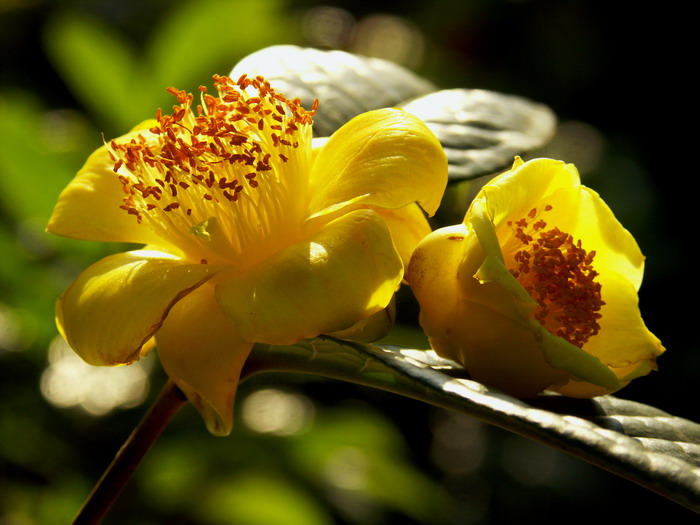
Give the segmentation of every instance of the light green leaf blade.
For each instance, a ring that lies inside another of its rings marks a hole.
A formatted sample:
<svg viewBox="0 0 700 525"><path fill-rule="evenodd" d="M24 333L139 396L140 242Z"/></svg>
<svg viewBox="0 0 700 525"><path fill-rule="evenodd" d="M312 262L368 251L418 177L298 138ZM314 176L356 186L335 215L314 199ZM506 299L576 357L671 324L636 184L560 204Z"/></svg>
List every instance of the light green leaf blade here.
<svg viewBox="0 0 700 525"><path fill-rule="evenodd" d="M245 523L251 525L294 525L300 523L312 525L331 525L333 519L301 488L295 486L288 481L275 475L257 472L239 473L229 481L222 482L207 493L201 504L200 515L210 523Z"/></svg>
<svg viewBox="0 0 700 525"><path fill-rule="evenodd" d="M134 95L129 88L135 68L136 52L111 26L96 18L80 13L67 11L52 18L47 26L44 36L46 52L70 89L95 116L118 131L124 132L146 118L142 113L138 104L134 104Z"/></svg>
<svg viewBox="0 0 700 525"><path fill-rule="evenodd" d="M652 407L608 396L587 400L575 400L553 395L544 395L526 400L519 400L467 378L465 372L452 362L438 357L433 352L396 347L381 347L323 337L288 346L256 345L243 372L243 379L262 372L285 371L318 375L377 388L467 414L504 429L562 450L654 491L700 514L700 425L668 414Z"/></svg>
<svg viewBox="0 0 700 525"><path fill-rule="evenodd" d="M194 90L200 85L210 85L213 74L227 75L236 61L247 54L276 43L298 41L302 29L287 12L288 6L280 0L264 0L253 2L231 2L227 0L206 0L195 2L187 2L165 14L159 26L155 28L147 49L148 59L144 64L149 69L143 73L152 75L154 82L162 90L171 85L181 89Z"/></svg>

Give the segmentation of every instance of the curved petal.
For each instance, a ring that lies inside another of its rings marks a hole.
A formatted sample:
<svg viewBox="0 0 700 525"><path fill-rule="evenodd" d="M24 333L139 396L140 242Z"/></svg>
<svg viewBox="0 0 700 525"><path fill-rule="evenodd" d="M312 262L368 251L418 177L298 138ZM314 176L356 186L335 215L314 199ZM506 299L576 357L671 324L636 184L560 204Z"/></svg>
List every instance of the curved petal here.
<svg viewBox="0 0 700 525"><path fill-rule="evenodd" d="M342 339L365 342L369 343L377 341L387 335L393 327L396 318L395 295L387 307L359 321L347 329L329 333L327 335Z"/></svg>
<svg viewBox="0 0 700 525"><path fill-rule="evenodd" d="M474 302L465 297L460 302L459 322L453 327L455 340L459 342L457 360L463 364L473 379L498 388L516 397L527 397L539 393L550 385L563 382L569 376L566 372L551 366L545 360L541 343L532 329L518 320L490 308L481 302ZM498 292L497 285L491 283L481 284L476 282L475 286L482 287L485 294Z"/></svg>
<svg viewBox="0 0 700 525"><path fill-rule="evenodd" d="M508 218L518 218L526 216L532 207L561 188L578 188L580 184L580 178L575 166L559 161L545 158L532 160L524 163L520 158L516 158L512 169L496 177L483 187L474 200L485 200L491 220L498 226Z"/></svg>
<svg viewBox="0 0 700 525"><path fill-rule="evenodd" d="M115 161L111 159L108 146L104 145L90 155L85 164L60 195L47 226L47 231L56 235L83 240L106 242L127 242L141 244L164 244L163 240L158 237L147 227L137 222L136 218L120 208L124 195L122 186L114 169ZM149 135L141 129L148 121L116 140L121 142L132 139L139 133Z"/></svg>
<svg viewBox="0 0 700 525"><path fill-rule="evenodd" d="M239 326L244 339L272 344L290 344L309 337L345 329L362 319L387 306L402 278L403 267L386 226L380 217L372 210L356 210L330 222L305 241L297 243L272 256L250 271L230 278L217 285L217 299L222 308Z"/></svg>
<svg viewBox="0 0 700 525"><path fill-rule="evenodd" d="M393 209L400 208L416 201L429 215L433 215L438 208L447 183L447 159L439 141L420 119L403 110L387 108L368 112L355 117L334 133L315 156L310 176L311 201L308 208L312 216L328 213L353 203L358 203Z"/></svg>
<svg viewBox="0 0 700 525"><path fill-rule="evenodd" d="M412 291L421 306L420 323L427 335L438 340L444 340L443 347L449 347L451 340L451 327L457 322L458 288L457 280L465 251L465 243L469 233L463 224L437 229L422 240L415 249L406 272L406 279L410 285Z"/></svg>
<svg viewBox="0 0 700 525"><path fill-rule="evenodd" d="M382 218L389 229L396 248L404 264L407 269L412 254L418 243L432 231L423 211L417 204L412 203L407 206L397 209L393 209L373 208Z"/></svg>
<svg viewBox="0 0 700 525"><path fill-rule="evenodd" d="M486 296L474 290L467 295L473 297L480 296L489 302L494 310L512 309L512 313L507 316L518 320L518 324L528 326L533 338L539 342L542 357L551 367L569 372L574 377L611 389L616 389L620 387L618 380L605 364L589 352L585 351L550 333L538 322L530 318L530 314L537 305L529 294L505 266L494 225L488 217L483 201L477 201L471 206L468 220L474 231L484 252L484 261L476 275L483 284L498 284L500 289ZM511 298L502 297L502 292L506 292Z"/></svg>
<svg viewBox="0 0 700 525"><path fill-rule="evenodd" d="M648 330L642 318L638 305L638 297L634 285L623 276L610 272L601 273L599 279L601 283L603 300L607 303L601 307L600 332L591 338L584 346L586 351L597 357L604 363L613 368L623 369L635 364L642 366L644 362L654 363L656 357L662 354L665 350L658 338Z"/></svg>
<svg viewBox="0 0 700 525"><path fill-rule="evenodd" d="M117 254L104 258L83 271L58 301L56 310L57 322L68 343L78 355L88 363L94 365L108 365L127 364L139 359L139 352L142 347L159 328L169 310L176 302L211 278L220 267L186 264L179 259L166 253L142 250Z"/></svg>
<svg viewBox="0 0 700 525"><path fill-rule="evenodd" d="M527 319L521 315L508 291L495 282L481 282L473 276L484 257L477 236L463 224L437 230L421 242L414 252L407 275L407 279L421 307L420 322L429 337L432 347L442 356L459 362L469 371L472 378L520 397L534 395L553 383L564 381L568 375L547 365L538 340Z"/></svg>
<svg viewBox="0 0 700 525"><path fill-rule="evenodd" d="M580 187L580 210L578 214L578 223L571 233L576 237L581 240L584 246L596 247L595 266L604 269L609 269L622 276L633 285L635 291L639 290L642 282L644 269L644 257L633 235L622 226L606 203L599 196L596 192L586 187Z"/></svg>
<svg viewBox="0 0 700 525"><path fill-rule="evenodd" d="M625 386L635 378L644 376L657 368L654 360L648 360L635 363L627 367L619 368L610 368L619 380L615 388L605 388L588 382L572 379L561 386L551 388L549 389L570 397L583 398L589 398L613 393Z"/></svg>
<svg viewBox="0 0 700 525"><path fill-rule="evenodd" d="M576 240L581 240L585 248L596 251L596 267L609 268L625 276L639 288L643 276L644 258L633 236L621 225L605 202L592 190L581 185L577 170L573 165L549 159L537 159L524 163L517 158L513 170L497 177L482 189L473 202L484 206L490 219L494 223L500 239L510 237L510 228L507 224L508 220L516 221L527 216L532 209L545 204L552 206L551 210L541 216L550 227L556 227L573 235ZM472 208L465 217L465 222L472 214Z"/></svg>
<svg viewBox="0 0 700 525"><path fill-rule="evenodd" d="M243 340L234 322L224 314L215 299L213 286L205 284L192 292L173 306L156 336L159 358L166 372L199 411L212 435L229 435L233 425L233 405L241 370L254 344Z"/></svg>

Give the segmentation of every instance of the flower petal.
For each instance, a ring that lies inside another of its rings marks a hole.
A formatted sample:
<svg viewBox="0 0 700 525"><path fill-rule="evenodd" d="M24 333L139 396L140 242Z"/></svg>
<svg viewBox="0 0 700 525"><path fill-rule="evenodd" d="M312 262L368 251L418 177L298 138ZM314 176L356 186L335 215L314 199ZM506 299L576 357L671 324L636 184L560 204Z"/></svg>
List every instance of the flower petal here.
<svg viewBox="0 0 700 525"><path fill-rule="evenodd" d="M536 394L551 384L564 381L567 376L565 372L554 369L546 363L539 342L526 317L522 315L509 292L495 282L481 282L473 277L483 256L477 237L464 224L438 229L423 240L414 252L406 277L421 307L420 323L428 336L432 347L442 356L460 362L470 373L472 378L503 390L513 395L523 397Z"/></svg>
<svg viewBox="0 0 700 525"><path fill-rule="evenodd" d="M451 329L457 318L459 295L457 280L460 264L464 258L465 249L464 244L469 233L463 224L438 229L422 240L415 249L406 272L406 279L409 283L414 294L421 306L420 323L427 335L439 341L444 341L442 346L449 346L451 339Z"/></svg>
<svg viewBox="0 0 700 525"><path fill-rule="evenodd" d="M289 344L324 333L342 330L387 306L402 278L403 266L392 242L389 231L380 217L372 210L356 210L330 222L307 240L295 244L272 256L250 271L223 281L217 287L217 300L227 314L238 323L243 336L246 340L273 344Z"/></svg>
<svg viewBox="0 0 700 525"><path fill-rule="evenodd" d="M658 338L647 329L640 313L636 288L626 277L612 272L604 272L598 277L602 287L602 297L607 303L601 307L600 332L586 343L585 350L595 356L613 369L620 369L620 379L632 372L627 368L633 365L641 366L648 361L654 369L655 358L664 352L664 348Z"/></svg>
<svg viewBox="0 0 700 525"><path fill-rule="evenodd" d="M140 244L164 244L163 240L154 235L151 230L137 222L136 218L119 207L123 204L124 193L117 174L113 170L115 162L110 157L108 145L103 145L90 155L85 164L75 177L61 193L48 224L47 231L56 235L83 240L107 242L128 242ZM142 127L151 122L149 120L117 140L122 142L130 140L140 134L148 135L149 131L143 131Z"/></svg>
<svg viewBox="0 0 700 525"><path fill-rule="evenodd" d="M373 208L382 218L389 229L396 248L403 262L405 268L407 268L412 254L417 244L432 231L423 211L417 204L412 203L402 208L396 209Z"/></svg>
<svg viewBox="0 0 700 525"><path fill-rule="evenodd" d="M83 271L58 301L56 315L60 330L73 350L89 364L98 365L127 364L139 359L139 350L158 329L173 304L211 278L219 268L212 265L187 264L167 253L142 250L117 254L104 258Z"/></svg>
<svg viewBox="0 0 700 525"><path fill-rule="evenodd" d="M644 258L633 236L621 225L605 202L593 190L580 185L580 178L575 166L551 159L537 159L524 163L517 158L513 170L496 178L481 190L475 199L475 203L480 202L486 207L488 215L495 225L500 237L508 236L507 220L515 221L527 216L531 209L547 204L553 208L541 217L550 225L571 234L576 240L581 240L584 248L596 250L595 266L609 268L625 276L639 288L643 276Z"/></svg>
<svg viewBox="0 0 700 525"><path fill-rule="evenodd" d="M393 209L400 208L417 201L429 215L433 215L438 207L447 183L447 159L439 141L420 119L403 110L387 108L368 112L355 117L334 133L315 156L310 178L311 201L309 207L310 213L314 216L328 213L353 203L359 203Z"/></svg>
<svg viewBox="0 0 700 525"><path fill-rule="evenodd" d="M525 217L532 208L559 189L566 188L578 188L580 184L580 178L574 165L551 159L537 159L524 163L520 158L516 158L512 170L504 173L491 180L477 195L475 200L485 200L488 207L488 213L492 221L499 227L507 218L517 217Z"/></svg>
<svg viewBox="0 0 700 525"><path fill-rule="evenodd" d="M509 300L504 297L497 298L495 290L487 299L494 310L506 308L510 304L515 318L519 318L519 323L528 326L534 337L539 343L544 360L553 368L566 371L575 377L609 389L617 389L621 387L618 380L605 364L589 352L581 349L547 331L538 321L530 318L530 314L537 304L523 287L505 266L503 256L496 233L495 226L488 216L484 200L477 200L472 205L468 214L468 221L475 233L484 252L484 261L475 275L483 284L496 284L501 288L497 293L506 292L511 296ZM482 295L473 288L466 296L471 298Z"/></svg>
<svg viewBox="0 0 700 525"><path fill-rule="evenodd" d="M582 241L584 247L588 246L595 247L596 253L594 261L595 266L617 273L633 285L635 292L639 290L642 282L644 269L644 257L635 239L629 231L624 228L614 215L612 211L596 192L586 187L580 187L578 221L572 229L572 235Z"/></svg>
<svg viewBox="0 0 700 525"><path fill-rule="evenodd" d="M204 419L208 429L212 434L221 436L230 434L233 424L233 405L241 370L254 344L243 340L234 322L224 314L215 299L213 286L205 284L192 292L173 306L156 336L159 358L166 372L199 411Z"/></svg>

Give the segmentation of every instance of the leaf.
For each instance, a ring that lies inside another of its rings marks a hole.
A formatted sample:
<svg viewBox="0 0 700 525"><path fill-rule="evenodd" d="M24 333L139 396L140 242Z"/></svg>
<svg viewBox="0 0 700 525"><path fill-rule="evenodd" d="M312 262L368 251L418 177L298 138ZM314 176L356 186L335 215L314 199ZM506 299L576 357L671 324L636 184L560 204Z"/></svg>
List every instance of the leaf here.
<svg viewBox="0 0 700 525"><path fill-rule="evenodd" d="M467 414L483 421L562 450L654 491L700 514L700 425L671 415L649 406L608 396L587 400L571 399L556 395L542 395L526 400L520 400L466 378L464 370L451 361L440 358L433 352L392 346L382 347L324 337L286 346L256 345L243 371L242 380L261 372L284 371L318 375L377 388Z"/></svg>
<svg viewBox="0 0 700 525"><path fill-rule="evenodd" d="M168 110L175 101L166 91L169 86L190 90L211 82L213 73L225 74L237 59L262 46L297 39L300 31L283 9L282 0L270 0L242 3L223 0L203 0L180 3L165 11L151 31L148 41L138 47L112 25L97 17L66 9L49 18L44 36L46 53L70 89L102 126L108 126L108 135L126 132L139 122L152 117L159 107Z"/></svg>
<svg viewBox="0 0 700 525"><path fill-rule="evenodd" d="M441 142L448 158L450 181L469 180L482 176L494 174L511 166L516 155L523 155L544 146L553 137L556 127L556 117L547 106L516 96L478 89L451 89L434 92L403 104L403 108L424 120Z"/></svg>
<svg viewBox="0 0 700 525"><path fill-rule="evenodd" d="M50 19L44 35L46 52L54 65L74 93L92 113L116 129L128 130L136 123L144 119L139 107L133 104L133 95L128 88L135 66L137 52L112 27L96 18L76 12L65 12Z"/></svg>
<svg viewBox="0 0 700 525"><path fill-rule="evenodd" d="M153 75L152 85L163 91L169 86L192 90L203 84L211 84L212 74L227 74L234 62L249 53L271 44L296 40L301 30L292 18L285 11L287 7L282 0L259 0L255 2L231 2L227 0L202 0L195 2L186 2L165 13L152 33L147 50L148 61L144 63L143 73Z"/></svg>
<svg viewBox="0 0 700 525"><path fill-rule="evenodd" d="M265 48L244 58L232 70L231 77L235 79L244 73L250 76L262 75L280 92L290 99L299 98L308 110L315 99L319 99L319 109L314 119L314 132L316 136L328 136L350 119L359 114L374 109L395 106L409 99L435 90L433 84L399 65L382 59L360 56L336 50L327 51L288 45Z"/></svg>
<svg viewBox="0 0 700 525"><path fill-rule="evenodd" d="M236 78L243 74L254 75L262 74L279 91L289 98L300 98L305 108L310 108L315 98L319 100L319 109L314 120L315 136L328 136L353 117L363 112L384 107L400 106L423 119L442 143L449 161L449 177L452 182L470 180L495 173L511 166L515 155L524 155L543 146L552 139L556 126L556 117L548 107L521 97L477 89L438 90L432 83L399 65L382 59L360 56L336 50L328 51L287 45L265 48L244 58L232 69L231 76Z"/></svg>

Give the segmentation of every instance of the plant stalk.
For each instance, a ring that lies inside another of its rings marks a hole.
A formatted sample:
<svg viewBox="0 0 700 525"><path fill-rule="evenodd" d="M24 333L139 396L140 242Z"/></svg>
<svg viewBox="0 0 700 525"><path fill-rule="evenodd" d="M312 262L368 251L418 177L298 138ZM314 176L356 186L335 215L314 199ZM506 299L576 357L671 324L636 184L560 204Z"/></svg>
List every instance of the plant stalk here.
<svg viewBox="0 0 700 525"><path fill-rule="evenodd" d="M147 452L174 416L187 402L186 397L172 381L168 380L149 410L117 453L115 457L93 489L72 523L74 525L96 525L100 523L113 504Z"/></svg>

